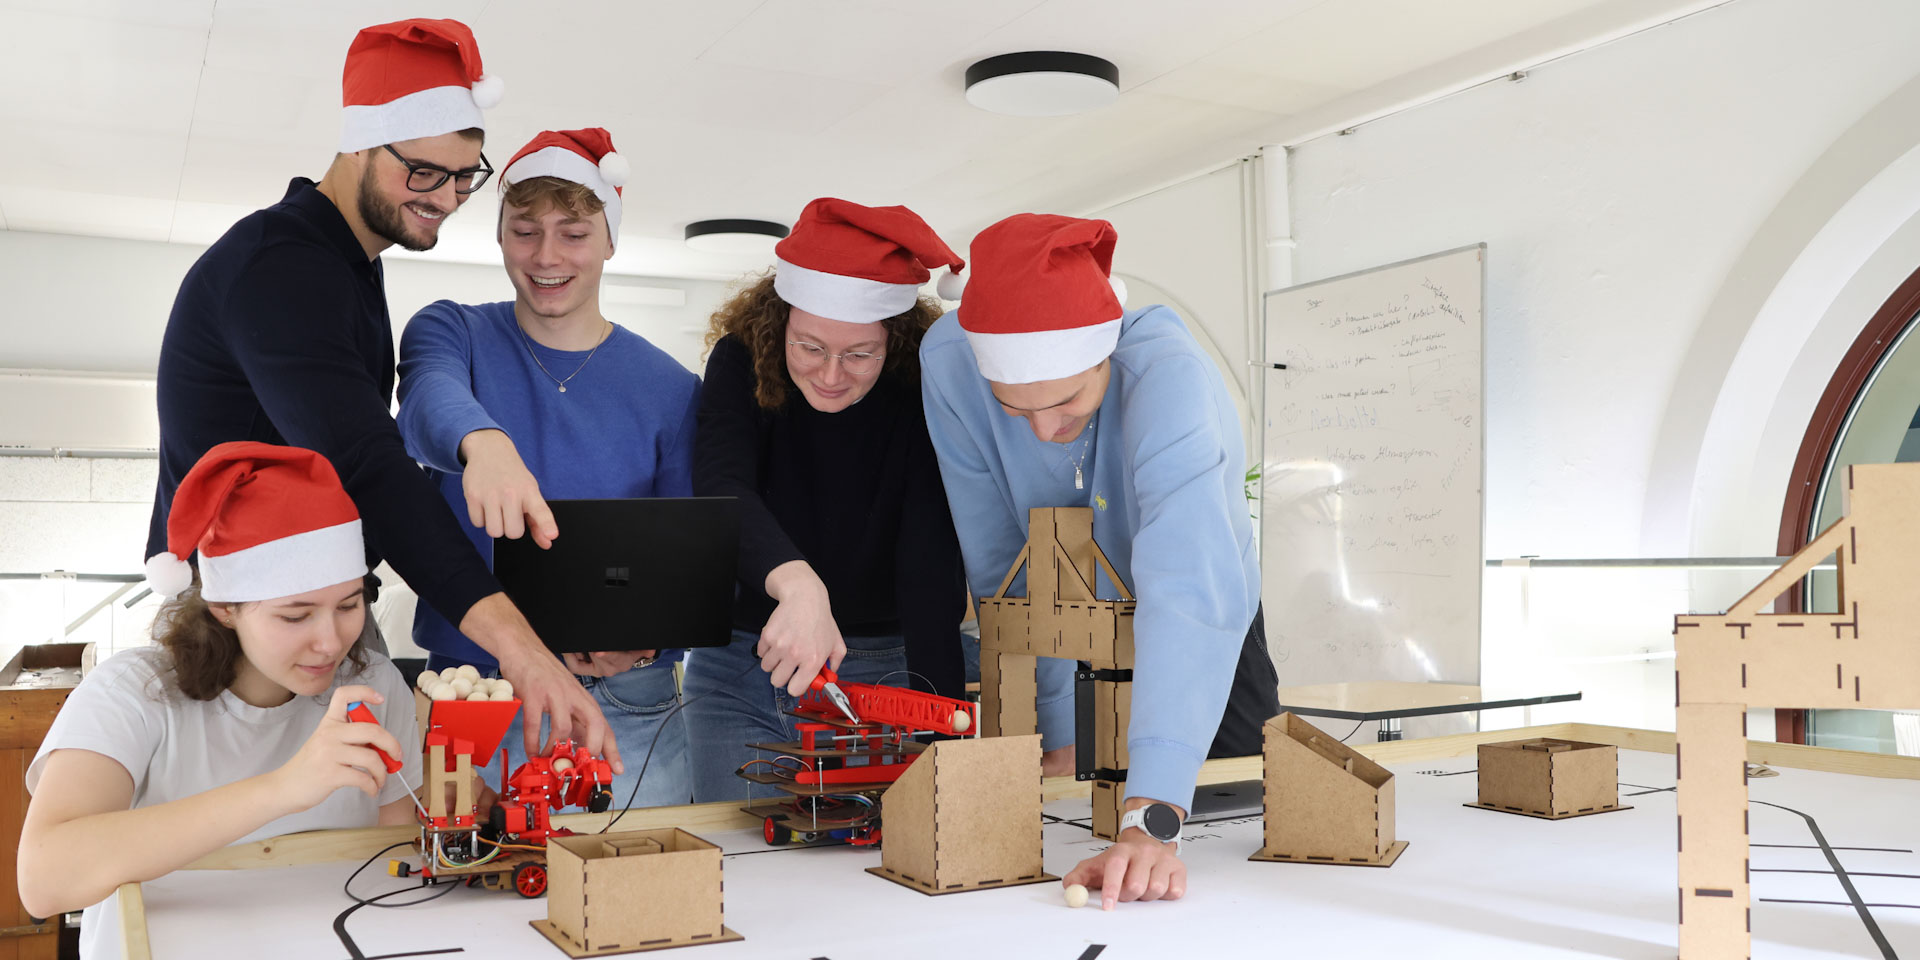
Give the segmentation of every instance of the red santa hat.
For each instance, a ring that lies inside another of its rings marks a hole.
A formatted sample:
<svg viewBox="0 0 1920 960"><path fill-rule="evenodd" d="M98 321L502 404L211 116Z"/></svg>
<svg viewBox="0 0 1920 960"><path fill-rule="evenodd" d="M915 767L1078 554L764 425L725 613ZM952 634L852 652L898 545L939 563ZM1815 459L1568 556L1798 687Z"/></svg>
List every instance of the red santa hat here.
<svg viewBox="0 0 1920 960"><path fill-rule="evenodd" d="M576 130L545 131L537 135L517 152L508 163L501 179L501 190L514 183L536 177L552 177L586 186L602 201L611 240L617 245L623 187L630 175L630 166L625 157L615 151L609 132L601 127Z"/></svg>
<svg viewBox="0 0 1920 960"><path fill-rule="evenodd" d="M842 322L873 323L908 311L918 299L920 287L931 277L930 267L947 266L938 288L942 297L958 298L957 282L965 264L919 216L904 206L870 207L834 198L820 198L809 203L787 237L776 245L775 290L783 301L808 312Z"/></svg>
<svg viewBox="0 0 1920 960"><path fill-rule="evenodd" d="M970 343L981 373L990 381L1013 384L1058 379L1077 374L1099 364L1113 352L1119 336L1125 293L1124 283L1111 276L1111 261L1117 236L1110 222L1052 215L1018 214L986 228L971 243L974 272L958 311L958 321Z"/></svg>
<svg viewBox="0 0 1920 960"><path fill-rule="evenodd" d="M192 571L186 559L198 550L203 599L215 602L251 602L286 597L361 578L368 570L359 514L328 460L311 450L248 441L223 443L209 450L182 479L172 500L168 521L168 551L146 561L149 587L163 596L174 596L191 585Z"/></svg>
<svg viewBox="0 0 1920 960"><path fill-rule="evenodd" d="M482 111L498 104L505 89L502 81L483 72L480 52L468 26L452 19L411 19L362 29L349 48L343 75L343 124L339 152L346 153L402 141L485 127Z"/></svg>

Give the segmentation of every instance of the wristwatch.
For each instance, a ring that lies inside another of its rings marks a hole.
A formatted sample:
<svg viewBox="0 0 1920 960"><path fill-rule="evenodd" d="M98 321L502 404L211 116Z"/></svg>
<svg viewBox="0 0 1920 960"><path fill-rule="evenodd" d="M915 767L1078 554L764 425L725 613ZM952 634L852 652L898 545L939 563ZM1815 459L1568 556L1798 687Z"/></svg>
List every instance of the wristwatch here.
<svg viewBox="0 0 1920 960"><path fill-rule="evenodd" d="M1182 822L1179 814L1171 805L1155 802L1125 813L1119 822L1119 833L1131 827L1138 827L1149 836L1163 843L1172 842L1176 847L1176 857L1181 853L1180 833Z"/></svg>

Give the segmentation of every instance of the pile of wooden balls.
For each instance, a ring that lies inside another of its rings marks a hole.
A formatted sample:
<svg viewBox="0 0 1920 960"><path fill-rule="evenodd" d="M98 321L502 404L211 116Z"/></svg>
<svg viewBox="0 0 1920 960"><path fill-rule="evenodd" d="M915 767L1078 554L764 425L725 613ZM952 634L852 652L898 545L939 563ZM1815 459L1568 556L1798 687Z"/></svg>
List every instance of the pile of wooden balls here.
<svg viewBox="0 0 1920 960"><path fill-rule="evenodd" d="M422 671L416 679L417 687L433 701L465 700L470 701L510 701L514 699L513 687L508 680L483 678L472 664L446 668L440 672Z"/></svg>

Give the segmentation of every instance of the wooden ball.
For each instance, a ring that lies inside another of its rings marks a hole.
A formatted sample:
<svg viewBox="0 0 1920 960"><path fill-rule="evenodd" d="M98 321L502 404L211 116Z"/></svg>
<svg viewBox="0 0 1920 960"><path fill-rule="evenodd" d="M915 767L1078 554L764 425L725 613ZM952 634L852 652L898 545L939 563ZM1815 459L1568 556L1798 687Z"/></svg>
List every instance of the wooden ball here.
<svg viewBox="0 0 1920 960"><path fill-rule="evenodd" d="M450 684L438 683L427 691L429 698L434 701L449 701L457 699L454 689Z"/></svg>
<svg viewBox="0 0 1920 960"><path fill-rule="evenodd" d="M502 690L497 688L489 693L488 700L495 701L512 701L514 696L511 690Z"/></svg>
<svg viewBox="0 0 1920 960"><path fill-rule="evenodd" d="M459 699L466 699L473 691L474 687L472 682L466 678L462 677L453 680L449 685Z"/></svg>
<svg viewBox="0 0 1920 960"><path fill-rule="evenodd" d="M552 761L552 768L555 773L561 773L571 769L575 766L572 760L566 757L562 757Z"/></svg>
<svg viewBox="0 0 1920 960"><path fill-rule="evenodd" d="M1072 884L1064 887L1064 896L1066 904L1071 908L1077 908L1085 906L1089 898L1089 891L1084 885Z"/></svg>
<svg viewBox="0 0 1920 960"><path fill-rule="evenodd" d="M455 668L456 672L456 676L465 678L471 682L475 682L480 679L480 675L476 667L470 664L464 664Z"/></svg>
<svg viewBox="0 0 1920 960"><path fill-rule="evenodd" d="M439 672L440 677L443 682L450 682L458 675L457 668L453 667L448 667Z"/></svg>
<svg viewBox="0 0 1920 960"><path fill-rule="evenodd" d="M964 710L956 710L953 717L952 726L953 730L957 733L964 733L971 727L971 718L969 713Z"/></svg>

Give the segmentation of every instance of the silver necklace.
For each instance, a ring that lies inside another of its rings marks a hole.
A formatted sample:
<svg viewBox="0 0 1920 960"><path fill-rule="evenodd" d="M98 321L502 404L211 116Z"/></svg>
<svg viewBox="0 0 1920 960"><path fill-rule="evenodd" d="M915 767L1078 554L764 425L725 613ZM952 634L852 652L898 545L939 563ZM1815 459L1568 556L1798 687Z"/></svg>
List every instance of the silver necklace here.
<svg viewBox="0 0 1920 960"><path fill-rule="evenodd" d="M600 339L573 373L564 379L556 378L544 365L534 351L529 337L516 321L515 325L531 358L543 373L556 383L559 393L567 392L566 383L576 377L610 335L612 326L608 321L607 328Z"/></svg>
<svg viewBox="0 0 1920 960"><path fill-rule="evenodd" d="M1090 451L1093 438L1094 420L1090 418L1086 428L1087 438L1078 462L1075 466L1075 489L1080 490L1084 489L1082 469L1085 459Z"/></svg>

